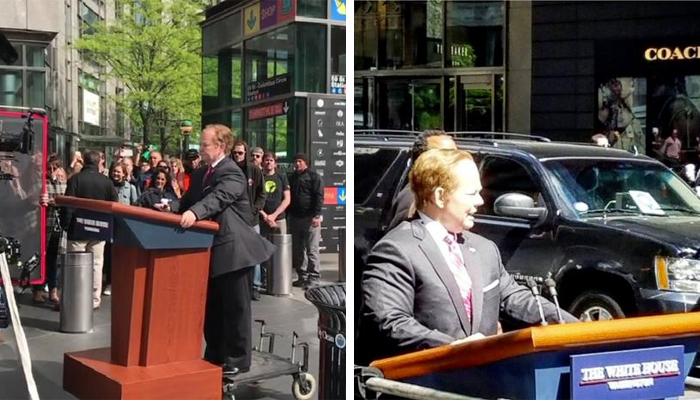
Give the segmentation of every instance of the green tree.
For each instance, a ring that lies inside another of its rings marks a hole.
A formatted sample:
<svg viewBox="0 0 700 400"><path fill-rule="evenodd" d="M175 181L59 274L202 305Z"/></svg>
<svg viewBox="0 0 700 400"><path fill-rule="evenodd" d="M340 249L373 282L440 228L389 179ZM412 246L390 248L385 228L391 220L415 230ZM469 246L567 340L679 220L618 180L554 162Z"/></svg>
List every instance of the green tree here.
<svg viewBox="0 0 700 400"><path fill-rule="evenodd" d="M185 118L192 120L196 126L200 124L202 87L201 32L199 24L204 18L202 12L207 5L207 0L114 0L117 11L115 20L107 24L99 23L90 25L90 33L84 33L74 46L87 58L103 66L106 76L116 78L128 88L122 96L111 99L124 109L134 126L141 129L143 145L158 143L163 151L167 151L168 144L178 143L181 134L178 128L180 119Z"/></svg>

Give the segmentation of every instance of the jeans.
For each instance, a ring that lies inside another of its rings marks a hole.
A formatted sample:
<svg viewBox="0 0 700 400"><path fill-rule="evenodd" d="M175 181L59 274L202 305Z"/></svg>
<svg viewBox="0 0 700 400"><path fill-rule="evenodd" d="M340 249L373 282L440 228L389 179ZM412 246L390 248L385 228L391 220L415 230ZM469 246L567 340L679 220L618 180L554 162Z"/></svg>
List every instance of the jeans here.
<svg viewBox="0 0 700 400"><path fill-rule="evenodd" d="M257 289L259 289L263 286L262 279L262 268L260 264L258 264L254 266L253 287ZM259 235L260 233L260 226L259 224L254 227L255 232L256 231Z"/></svg>
<svg viewBox="0 0 700 400"><path fill-rule="evenodd" d="M293 267L297 273L299 279L309 281L320 280L320 251L319 247L321 236L321 227L311 227L312 217L302 218L294 217L290 217L290 231L292 235L292 251Z"/></svg>

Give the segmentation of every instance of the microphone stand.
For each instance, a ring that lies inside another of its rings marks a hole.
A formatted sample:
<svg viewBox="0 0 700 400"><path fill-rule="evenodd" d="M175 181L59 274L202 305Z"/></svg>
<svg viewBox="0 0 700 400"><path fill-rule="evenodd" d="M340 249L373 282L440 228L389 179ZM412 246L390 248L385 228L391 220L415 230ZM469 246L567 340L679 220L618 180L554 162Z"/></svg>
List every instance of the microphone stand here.
<svg viewBox="0 0 700 400"><path fill-rule="evenodd" d="M540 325L546 326L548 324L545 318L543 309L542 304L540 298L539 288L535 280L531 277L526 278L526 283L534 295L537 303L542 323Z"/></svg>
<svg viewBox="0 0 700 400"><path fill-rule="evenodd" d="M558 294L556 289L556 285L554 281L551 277L548 277L544 282L553 298L556 308L557 316L560 324L564 324L565 322L562 317L560 308L558 300Z"/></svg>

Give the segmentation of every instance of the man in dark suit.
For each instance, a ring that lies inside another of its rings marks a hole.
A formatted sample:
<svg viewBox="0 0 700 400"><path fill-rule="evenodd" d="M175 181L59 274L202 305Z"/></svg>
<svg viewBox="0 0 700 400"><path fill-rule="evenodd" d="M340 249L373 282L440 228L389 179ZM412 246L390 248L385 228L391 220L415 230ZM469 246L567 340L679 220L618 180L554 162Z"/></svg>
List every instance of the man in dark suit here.
<svg viewBox="0 0 700 400"><path fill-rule="evenodd" d="M251 289L250 280L253 266L268 260L274 251L274 246L255 232L252 227L252 218L247 193L247 181L241 169L228 156L233 145L233 135L230 129L223 125L216 124L206 126L201 135L200 152L202 159L207 165L194 171L191 177L190 188L180 201L181 225L184 229L190 227L198 220L213 220L219 224L219 231L214 237L210 261L210 278L207 296L204 334L207 345L204 358L213 363L223 366L225 375L232 375L250 370L252 350L251 338L252 334Z"/></svg>
<svg viewBox="0 0 700 400"><path fill-rule="evenodd" d="M474 225L472 216L483 202L479 194L481 186L477 168L470 154L459 150L429 150L418 159L410 174L410 186L416 198L417 213L412 220L403 222L378 242L369 255L362 282L364 306L361 315L359 343L364 347L359 353L358 361L365 364L377 359L496 334L500 315L505 315L529 324L540 324L540 316L535 297L528 289L517 284L504 269L498 249L493 242L467 231ZM556 307L542 298L546 320L551 323L557 321ZM562 311L565 321L577 321L574 317Z"/></svg>
<svg viewBox="0 0 700 400"><path fill-rule="evenodd" d="M411 150L411 164L415 164L418 157L426 151L432 149L456 149L456 145L453 139L441 130L427 130L418 135L415 140ZM389 219L389 223L387 231L394 228L412 216L413 210L411 210L414 200L414 195L407 184L399 193L392 204Z"/></svg>

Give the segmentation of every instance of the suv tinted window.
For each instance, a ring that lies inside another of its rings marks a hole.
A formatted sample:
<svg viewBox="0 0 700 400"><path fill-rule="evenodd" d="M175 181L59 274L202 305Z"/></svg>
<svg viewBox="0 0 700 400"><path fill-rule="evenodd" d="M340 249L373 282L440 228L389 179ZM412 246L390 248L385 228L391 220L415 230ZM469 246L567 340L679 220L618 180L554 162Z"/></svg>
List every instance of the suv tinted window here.
<svg viewBox="0 0 700 400"><path fill-rule="evenodd" d="M400 149L385 149L366 147L355 147L354 155L355 171L354 181L355 185L355 198L356 204L364 204L369 200L378 184L390 171L390 167L400 154ZM381 193L381 197L386 198L389 194L385 193Z"/></svg>
<svg viewBox="0 0 700 400"><path fill-rule="evenodd" d="M524 166L517 162L510 159L494 156L486 156L481 165L480 171L482 187L481 195L484 201L484 205L480 207L478 213L488 215L495 215L493 208L493 204L498 197L504 194L514 192L521 193L532 197L535 202L540 201L540 192L539 187L531 178Z"/></svg>

